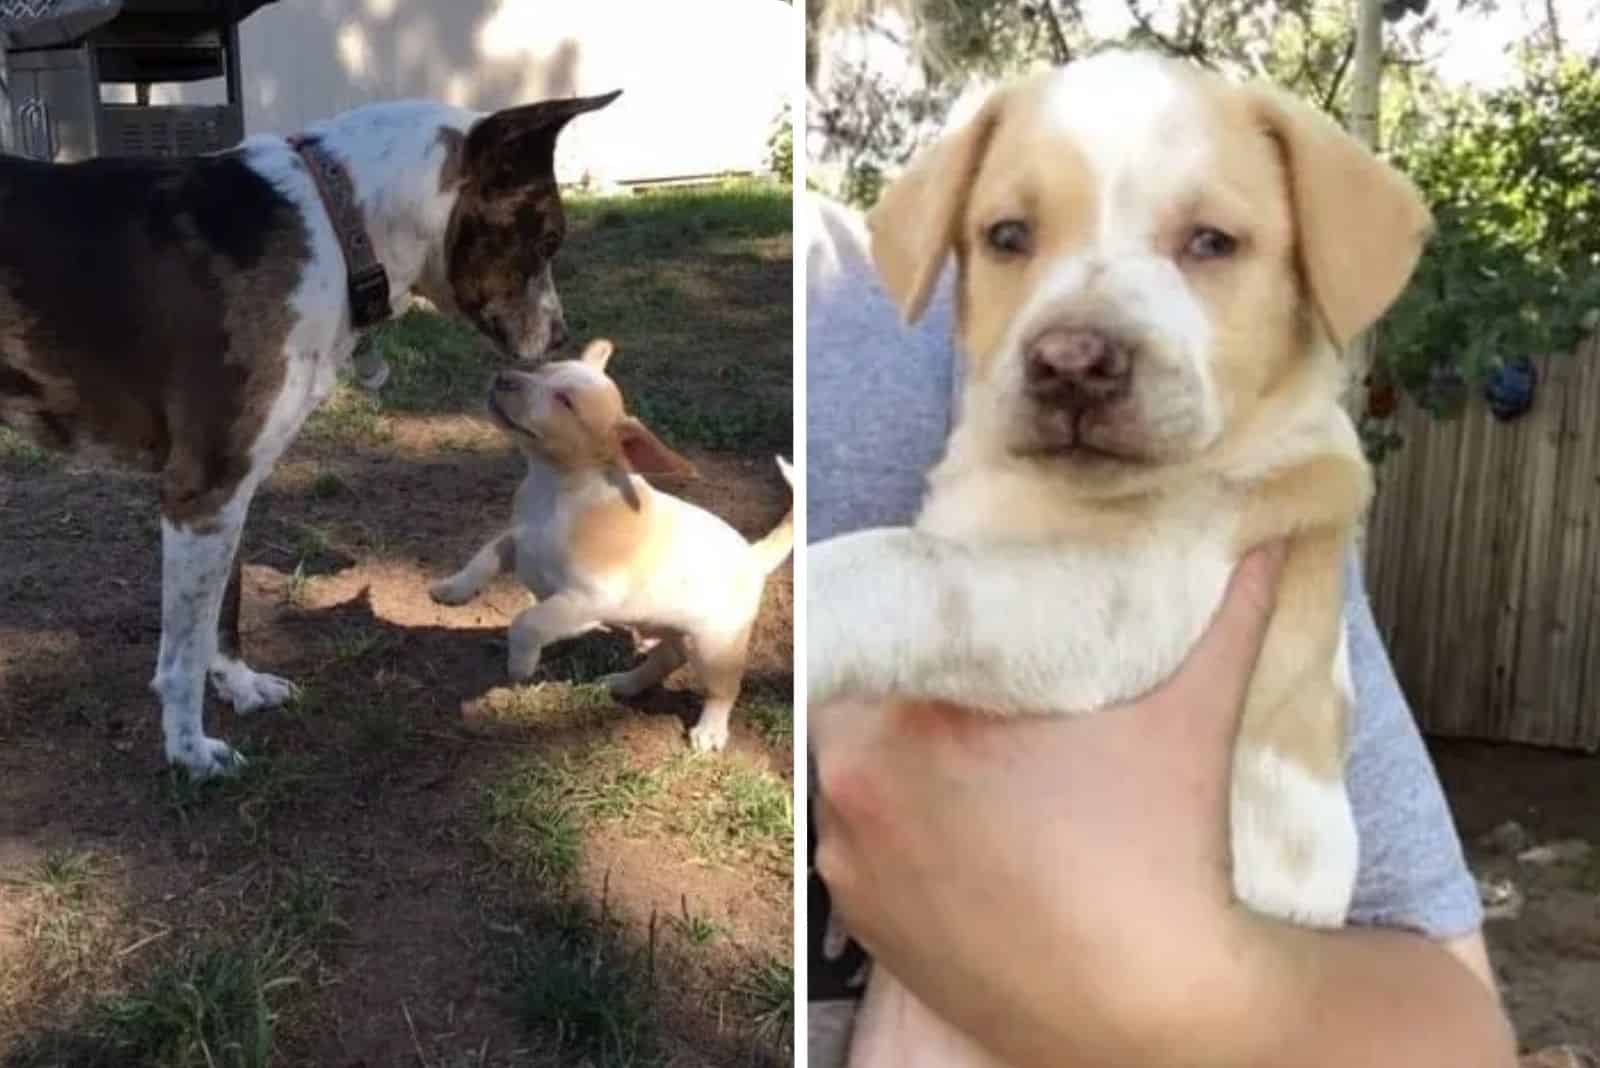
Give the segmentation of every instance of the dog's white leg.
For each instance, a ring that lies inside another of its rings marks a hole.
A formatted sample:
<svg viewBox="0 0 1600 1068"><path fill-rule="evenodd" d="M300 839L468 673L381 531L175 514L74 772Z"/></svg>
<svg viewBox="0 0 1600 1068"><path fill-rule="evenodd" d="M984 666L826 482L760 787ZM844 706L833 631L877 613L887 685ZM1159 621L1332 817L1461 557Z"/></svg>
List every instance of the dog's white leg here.
<svg viewBox="0 0 1600 1068"><path fill-rule="evenodd" d="M687 655L681 637L671 636L659 639L649 650L644 660L629 671L605 676L599 680L616 698L633 698L659 684L687 661Z"/></svg>
<svg viewBox="0 0 1600 1068"><path fill-rule="evenodd" d="M224 596L218 630L217 650L210 662L208 676L215 691L239 713L247 713L284 704L295 696L298 690L292 682L277 676L253 671L240 657L240 631L239 622L242 579L240 553L236 546L229 579Z"/></svg>
<svg viewBox="0 0 1600 1068"><path fill-rule="evenodd" d="M705 688L706 695L700 719L690 733L691 745L696 752L716 752L725 748L729 735L729 721L731 710L739 695L746 662L746 655L750 631L748 625L733 636L696 634L690 644L690 659Z"/></svg>
<svg viewBox="0 0 1600 1068"><path fill-rule="evenodd" d="M162 631L157 669L151 685L162 702L166 756L199 778L232 771L243 761L225 742L207 737L203 730L203 700L207 672L217 652L219 615L250 494L242 490L210 520L192 524L175 524L164 517L162 522L163 562Z"/></svg>
<svg viewBox="0 0 1600 1068"><path fill-rule="evenodd" d="M585 604L568 593L559 593L526 609L511 624L508 635L508 673L513 681L521 683L531 679L537 670L543 647L566 638L573 637L596 628L595 613Z"/></svg>
<svg viewBox="0 0 1600 1068"><path fill-rule="evenodd" d="M448 605L460 605L472 600L496 575L515 569L516 547L514 533L507 531L483 546L461 570L448 578L433 583L430 587L430 597L437 603Z"/></svg>
<svg viewBox="0 0 1600 1068"><path fill-rule="evenodd" d="M1143 694L1172 674L1219 604L1232 567L1219 537L1175 548L1125 546L1097 553L1078 547L964 545L909 528L866 530L813 545L808 551L808 640L807 663L808 700L814 709L843 694L937 700L1004 713L1084 713Z"/></svg>

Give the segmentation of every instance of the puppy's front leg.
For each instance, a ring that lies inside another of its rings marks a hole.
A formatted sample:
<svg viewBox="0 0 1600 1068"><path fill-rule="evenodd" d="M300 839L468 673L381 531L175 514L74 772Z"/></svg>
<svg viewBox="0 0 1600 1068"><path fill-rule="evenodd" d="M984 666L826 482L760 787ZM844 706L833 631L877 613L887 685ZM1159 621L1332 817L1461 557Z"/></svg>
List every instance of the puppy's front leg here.
<svg viewBox="0 0 1600 1068"><path fill-rule="evenodd" d="M472 600L496 575L515 569L516 545L513 532L507 531L483 546L460 571L446 579L436 582L430 586L430 597L437 603L448 605L460 605Z"/></svg>
<svg viewBox="0 0 1600 1068"><path fill-rule="evenodd" d="M586 602L569 592L561 592L523 611L512 623L508 635L508 672L512 680L520 683L531 679L538 667L543 647L566 638L573 637L591 630L597 626L593 611Z"/></svg>
<svg viewBox="0 0 1600 1068"><path fill-rule="evenodd" d="M953 542L916 529L894 528L855 533L811 546L808 557L808 701L815 708L840 695L936 700L1003 713L1084 713L1145 693L1173 672L1218 605L1232 565L1220 543L1203 541L1181 550L1125 545L1109 551L1054 545L977 546Z"/></svg>

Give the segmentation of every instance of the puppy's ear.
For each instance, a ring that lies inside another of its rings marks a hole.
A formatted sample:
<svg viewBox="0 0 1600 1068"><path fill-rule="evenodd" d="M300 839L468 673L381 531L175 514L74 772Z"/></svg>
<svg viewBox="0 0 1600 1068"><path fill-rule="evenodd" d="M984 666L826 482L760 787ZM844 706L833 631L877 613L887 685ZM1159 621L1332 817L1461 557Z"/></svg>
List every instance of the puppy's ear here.
<svg viewBox="0 0 1600 1068"><path fill-rule="evenodd" d="M693 464L660 441L647 427L632 416L626 416L616 424L615 431L618 450L630 468L638 473L695 477L699 474Z"/></svg>
<svg viewBox="0 0 1600 1068"><path fill-rule="evenodd" d="M1380 159L1318 109L1280 90L1258 85L1251 88L1268 131L1280 145L1289 186L1301 271L1332 339L1341 348L1381 316L1405 288L1432 227L1431 214L1411 180Z"/></svg>
<svg viewBox="0 0 1600 1068"><path fill-rule="evenodd" d="M600 338L592 341L585 347L580 357L582 362L604 373L608 363L614 352L614 344L608 339Z"/></svg>
<svg viewBox="0 0 1600 1068"><path fill-rule="evenodd" d="M535 180L554 180L554 150L559 133L570 120L580 114L605 107L620 95L621 89L599 96L552 99L493 112L477 122L468 130L462 157L462 177L490 190L521 187Z"/></svg>
<svg viewBox="0 0 1600 1068"><path fill-rule="evenodd" d="M907 323L915 322L922 314L949 252L955 242L969 192L985 154L1002 107L1003 92L991 96L972 119L922 152L886 190L867 216L872 255L883 282Z"/></svg>

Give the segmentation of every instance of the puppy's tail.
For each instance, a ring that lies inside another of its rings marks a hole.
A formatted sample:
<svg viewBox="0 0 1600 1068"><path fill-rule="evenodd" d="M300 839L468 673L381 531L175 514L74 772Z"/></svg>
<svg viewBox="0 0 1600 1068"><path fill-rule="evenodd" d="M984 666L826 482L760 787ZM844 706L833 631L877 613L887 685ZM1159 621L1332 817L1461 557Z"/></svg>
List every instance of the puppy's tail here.
<svg viewBox="0 0 1600 1068"><path fill-rule="evenodd" d="M791 488L791 506L783 518L768 534L752 544L752 549L764 573L770 573L783 563L792 551L794 537L793 492L792 466L781 457L777 457L777 463L784 478Z"/></svg>

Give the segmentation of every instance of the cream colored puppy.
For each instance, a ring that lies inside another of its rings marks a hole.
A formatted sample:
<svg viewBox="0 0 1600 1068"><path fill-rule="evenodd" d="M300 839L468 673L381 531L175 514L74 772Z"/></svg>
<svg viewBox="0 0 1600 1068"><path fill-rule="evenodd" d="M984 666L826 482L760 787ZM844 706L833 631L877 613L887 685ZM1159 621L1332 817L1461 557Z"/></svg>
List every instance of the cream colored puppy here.
<svg viewBox="0 0 1600 1068"><path fill-rule="evenodd" d="M1264 540L1289 539L1279 598L1246 704L1233 767L1231 813L1235 892L1261 911L1319 927L1343 923L1354 886L1358 842L1343 782L1350 686L1342 621L1342 563L1370 491L1370 471L1338 396L1346 373L1339 350L1387 309L1410 276L1431 220L1413 186L1313 108L1268 87L1239 87L1187 65L1141 53L1111 51L997 91L973 118L922 155L887 191L868 219L875 262L908 321L919 316L948 256L958 263L958 334L967 361L957 423L914 528L868 530L812 546L808 560L808 703L815 710L841 694L932 698L1013 714L1080 714L1145 694L1173 672L1213 615L1236 561ZM904 995L876 968L852 1050L853 1064L988 1064L985 1055L950 1033L908 1047Z"/></svg>
<svg viewBox="0 0 1600 1068"><path fill-rule="evenodd" d="M510 370L499 373L487 399L490 416L528 459L527 475L515 494L512 526L482 548L461 571L429 588L435 602L466 604L498 573L512 570L537 599L510 626L508 669L513 680L526 681L536 672L544 646L608 624L629 626L658 641L636 668L601 680L619 697L632 697L659 683L687 660L706 688L706 703L690 738L696 751L720 751L727 743L729 714L740 690L749 639L767 576L791 553L792 509L768 535L752 544L717 516L649 485L642 473L692 474L692 465L661 443L641 422L626 413L620 392L605 372L613 345L601 339L590 344L580 359L551 362L531 371ZM790 466L779 458L780 469L792 486Z"/></svg>

